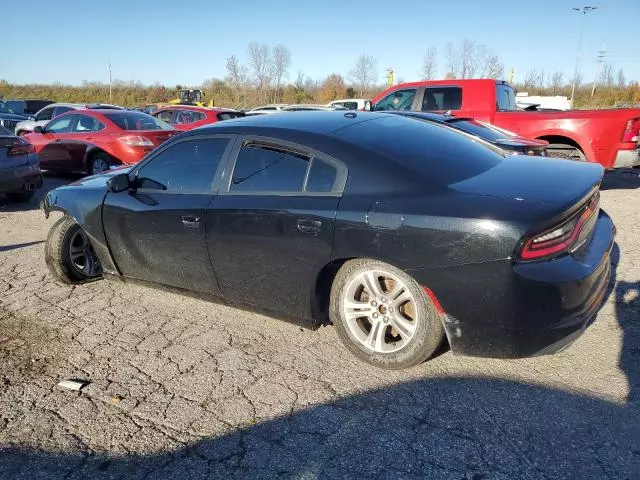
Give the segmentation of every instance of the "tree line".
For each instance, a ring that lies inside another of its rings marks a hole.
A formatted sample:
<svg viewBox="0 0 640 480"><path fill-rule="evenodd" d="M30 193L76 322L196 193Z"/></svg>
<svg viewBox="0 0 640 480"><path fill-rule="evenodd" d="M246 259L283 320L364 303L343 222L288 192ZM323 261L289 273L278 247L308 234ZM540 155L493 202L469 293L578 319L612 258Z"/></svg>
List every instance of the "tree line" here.
<svg viewBox="0 0 640 480"><path fill-rule="evenodd" d="M379 75L377 62L372 55L364 54L358 56L346 76L334 71L321 80L313 79L301 72L291 75L292 58L289 48L280 44L272 47L264 43L252 42L247 46L247 65L243 64L235 54L225 59L226 75L222 78L212 78L204 81L202 85L188 87L204 89L207 100L213 98L216 105L238 108L247 108L267 103L324 103L343 98L370 98L387 87ZM562 72L547 72L539 68L532 68L514 84L518 91L526 91L531 95L570 95L574 79L576 84L575 106L579 108L613 106L619 104L634 104L640 101L640 86L637 81L627 82L622 68L616 72L613 65L605 62L601 67L596 82L585 83L580 72L573 78L566 78ZM85 81L79 86L57 84L47 85L36 84L18 85L0 79L0 94L6 98L41 98L64 102L92 103L97 102L133 106L163 102L176 98L180 84L174 87L158 84L148 86L137 82L114 81L110 93L109 84ZM504 64L490 47L464 38L461 42L448 44L442 53L435 47L426 48L420 71L420 78L425 80L441 78L453 79L480 78L506 79Z"/></svg>

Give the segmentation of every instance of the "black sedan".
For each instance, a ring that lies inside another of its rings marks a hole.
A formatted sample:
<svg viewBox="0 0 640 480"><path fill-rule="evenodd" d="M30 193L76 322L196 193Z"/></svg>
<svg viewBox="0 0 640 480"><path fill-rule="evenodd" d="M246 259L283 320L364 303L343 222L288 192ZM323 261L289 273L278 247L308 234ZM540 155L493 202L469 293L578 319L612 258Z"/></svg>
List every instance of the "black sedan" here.
<svg viewBox="0 0 640 480"><path fill-rule="evenodd" d="M546 156L546 149L549 144L547 141L522 137L494 126L471 118L459 117L444 113L421 112L405 111L389 111L391 113L419 120L444 124L469 134L480 138L511 153L516 154L539 156Z"/></svg>
<svg viewBox="0 0 640 480"><path fill-rule="evenodd" d="M249 117L227 121L181 134L156 149L135 167L90 177L49 192L41 205L47 215L55 209L65 213L50 230L45 259L56 279L73 284L103 277L149 282L217 297L314 326L332 323L344 344L361 359L384 368L405 368L429 359L446 336L452 351L476 356L517 357L554 352L566 346L584 330L601 306L610 274L610 257L615 229L610 217L599 209L599 185L604 171L600 165L514 155L441 124L421 122L387 113L335 111Z"/></svg>

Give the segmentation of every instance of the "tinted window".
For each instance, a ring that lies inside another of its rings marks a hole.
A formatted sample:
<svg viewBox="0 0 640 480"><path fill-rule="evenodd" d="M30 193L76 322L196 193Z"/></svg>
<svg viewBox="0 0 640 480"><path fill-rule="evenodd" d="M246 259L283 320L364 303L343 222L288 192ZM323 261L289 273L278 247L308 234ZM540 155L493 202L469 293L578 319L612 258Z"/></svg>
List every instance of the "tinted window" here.
<svg viewBox="0 0 640 480"><path fill-rule="evenodd" d="M240 112L222 112L224 113L219 113L217 116L218 120L222 121L223 120L227 120L235 118L244 117L245 115L244 113Z"/></svg>
<svg viewBox="0 0 640 480"><path fill-rule="evenodd" d="M36 121L43 121L50 120L52 117L53 112L54 108L53 107L49 107L42 110L36 115Z"/></svg>
<svg viewBox="0 0 640 480"><path fill-rule="evenodd" d="M141 130L173 130L172 126L150 115L140 112L127 111L129 112L107 113L103 115L120 128L124 130L132 131Z"/></svg>
<svg viewBox="0 0 640 480"><path fill-rule="evenodd" d="M188 140L172 145L153 159L139 170L137 178L141 188L187 193L194 192L205 192L210 191L215 174L229 141L225 137L215 139L208 139Z"/></svg>
<svg viewBox="0 0 640 480"><path fill-rule="evenodd" d="M301 192L308 165L308 158L302 155L268 146L251 144L243 146L238 155L229 191L246 192Z"/></svg>
<svg viewBox="0 0 640 480"><path fill-rule="evenodd" d="M96 132L101 130L105 128L104 124L95 118L91 117L87 115L76 115L77 121L72 131L81 133L82 132Z"/></svg>
<svg viewBox="0 0 640 480"><path fill-rule="evenodd" d="M177 111L176 116L174 123L179 124L184 124L193 123L195 117L194 112L190 111Z"/></svg>
<svg viewBox="0 0 640 480"><path fill-rule="evenodd" d="M359 123L336 131L332 135L377 154L382 155L418 174L438 184L449 185L477 175L499 164L504 158L499 149L491 147L481 140L476 141L470 140L468 136L451 128L431 122L417 121L407 118L389 115L382 118Z"/></svg>
<svg viewBox="0 0 640 480"><path fill-rule="evenodd" d="M517 110L515 98L515 92L513 88L508 85L504 84L496 84L497 105L497 109L503 111L513 111Z"/></svg>
<svg viewBox="0 0 640 480"><path fill-rule="evenodd" d="M307 182L306 189L307 192L332 192L337 176L337 171L335 167L315 157L312 162L311 168Z"/></svg>
<svg viewBox="0 0 640 480"><path fill-rule="evenodd" d="M462 89L459 87L430 87L425 89L422 105L422 111L447 110L459 110L462 105Z"/></svg>
<svg viewBox="0 0 640 480"><path fill-rule="evenodd" d="M64 133L69 132L72 119L72 116L68 116L51 121L46 127L46 133Z"/></svg>
<svg viewBox="0 0 640 480"><path fill-rule="evenodd" d="M53 115L54 118L62 114L63 113L73 110L72 108L64 106L58 106L60 107L55 107Z"/></svg>
<svg viewBox="0 0 640 480"><path fill-rule="evenodd" d="M397 90L386 96L375 105L374 109L375 111L388 110L410 110L417 91L417 89L413 88L411 89Z"/></svg>
<svg viewBox="0 0 640 480"><path fill-rule="evenodd" d="M20 100L8 100L4 102L7 107L15 113L18 114L24 114L25 112L25 102Z"/></svg>
<svg viewBox="0 0 640 480"><path fill-rule="evenodd" d="M454 127L473 135L480 137L489 141L494 141L500 139L504 139L506 135L488 126L476 121L470 120L454 120L447 123Z"/></svg>

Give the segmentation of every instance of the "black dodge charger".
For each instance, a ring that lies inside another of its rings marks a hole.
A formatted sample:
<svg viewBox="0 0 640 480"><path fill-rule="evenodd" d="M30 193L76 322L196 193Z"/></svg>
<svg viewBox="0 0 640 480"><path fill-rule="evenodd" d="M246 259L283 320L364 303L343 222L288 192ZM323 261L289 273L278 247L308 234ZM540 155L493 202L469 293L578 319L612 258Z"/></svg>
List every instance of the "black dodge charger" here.
<svg viewBox="0 0 640 480"><path fill-rule="evenodd" d="M215 297L298 321L312 327L332 323L346 346L361 359L384 368L405 368L429 359L445 338L454 352L474 356L517 357L556 352L570 343L589 325L603 301L610 273L610 255L616 230L609 216L599 208L599 185L604 171L599 165L514 155L445 126L378 112L301 112L295 115L266 115L233 120L187 132L163 144L134 167L87 178L51 191L41 205L47 215L54 209L65 213L50 230L45 252L51 273L65 283L79 283L102 277L147 282Z"/></svg>

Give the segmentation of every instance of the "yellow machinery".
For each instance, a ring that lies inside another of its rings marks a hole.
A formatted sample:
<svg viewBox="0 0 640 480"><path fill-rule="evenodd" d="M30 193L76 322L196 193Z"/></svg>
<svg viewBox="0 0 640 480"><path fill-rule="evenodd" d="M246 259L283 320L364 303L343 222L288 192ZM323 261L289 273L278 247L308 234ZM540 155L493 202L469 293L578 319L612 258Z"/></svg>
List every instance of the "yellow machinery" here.
<svg viewBox="0 0 640 480"><path fill-rule="evenodd" d="M204 101L205 94L206 93L199 89L179 89L179 98L169 101L169 103L174 105L179 104L184 104L200 106L207 106L211 107L215 106L213 100L211 100L206 105Z"/></svg>
<svg viewBox="0 0 640 480"><path fill-rule="evenodd" d="M386 74L387 81L387 85L390 86L394 85L394 73L393 69L389 67L385 71L387 75Z"/></svg>

